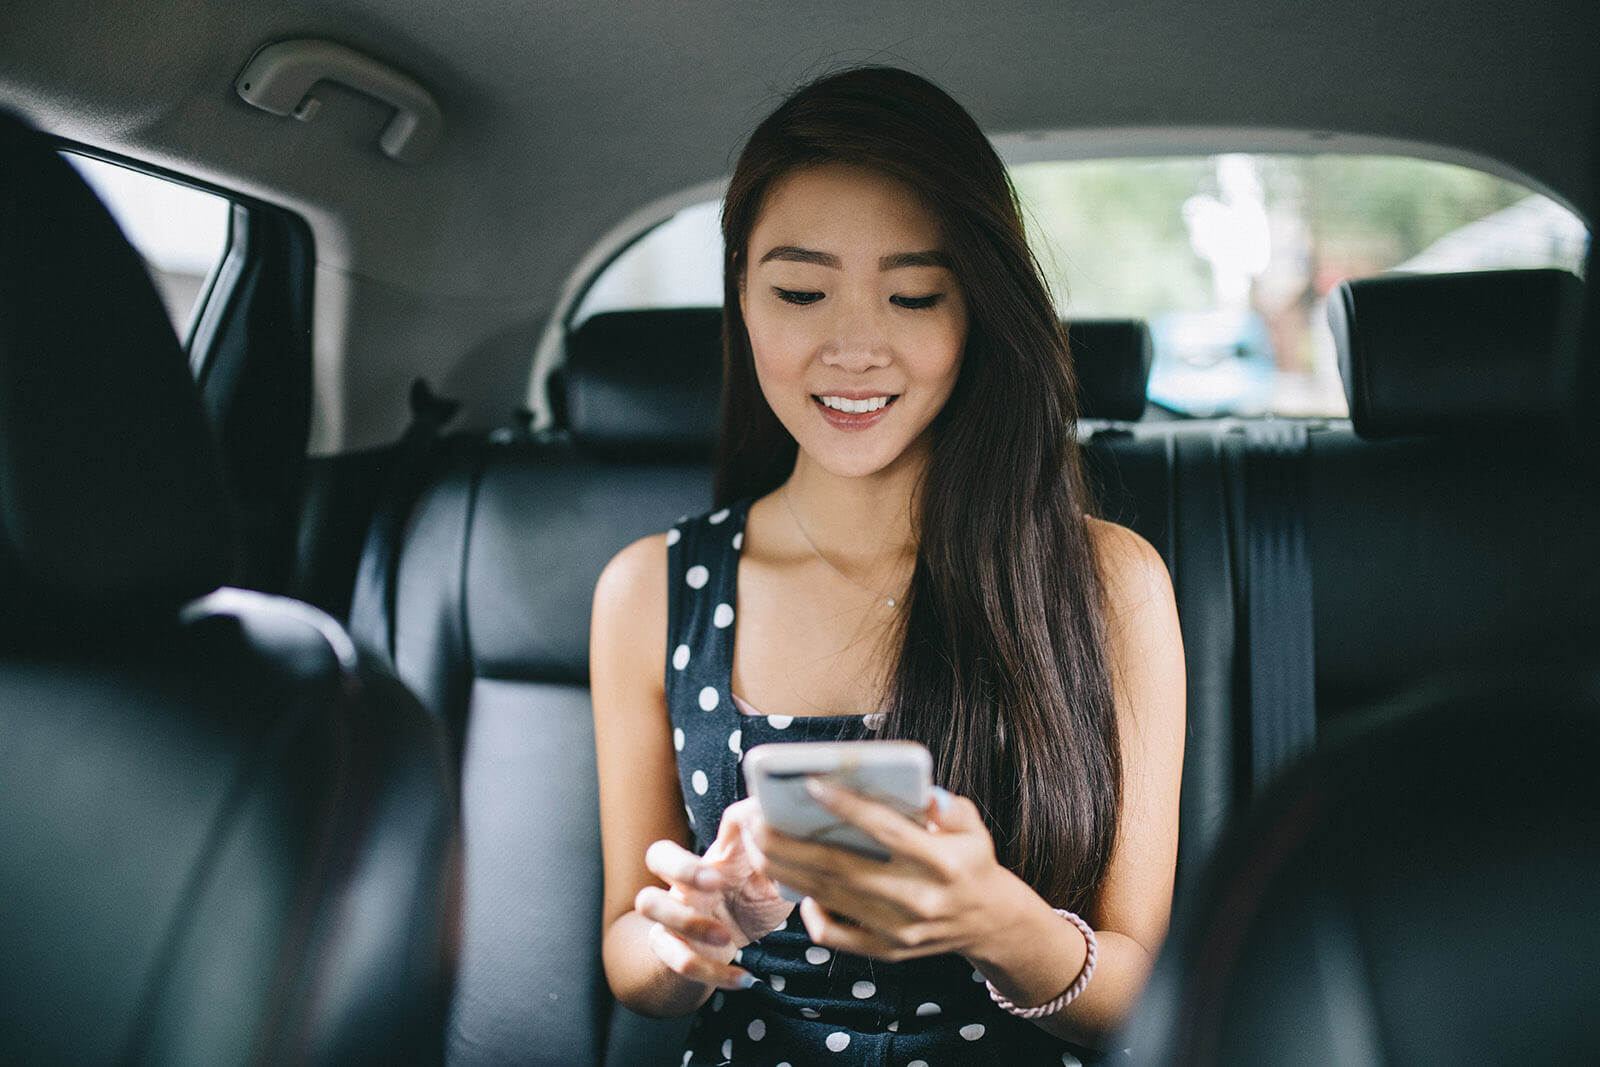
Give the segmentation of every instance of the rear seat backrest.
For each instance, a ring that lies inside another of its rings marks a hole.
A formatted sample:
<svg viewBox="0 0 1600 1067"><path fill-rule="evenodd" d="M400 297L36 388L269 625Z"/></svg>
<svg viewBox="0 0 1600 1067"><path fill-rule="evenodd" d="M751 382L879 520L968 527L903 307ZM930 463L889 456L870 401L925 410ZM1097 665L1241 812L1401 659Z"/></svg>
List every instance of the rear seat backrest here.
<svg viewBox="0 0 1600 1067"><path fill-rule="evenodd" d="M709 507L720 327L701 312L682 322L650 313L595 317L574 337L565 374L571 432L560 440L486 444L450 442L411 513L395 576L395 659L401 677L449 720L462 744L465 839L465 933L448 1049L452 1063L588 1064L646 1062L679 1046L685 1021L651 1024L613 1009L599 957L601 870L591 708L588 695L588 624L593 585L609 558L632 540L667 529L679 516Z"/></svg>

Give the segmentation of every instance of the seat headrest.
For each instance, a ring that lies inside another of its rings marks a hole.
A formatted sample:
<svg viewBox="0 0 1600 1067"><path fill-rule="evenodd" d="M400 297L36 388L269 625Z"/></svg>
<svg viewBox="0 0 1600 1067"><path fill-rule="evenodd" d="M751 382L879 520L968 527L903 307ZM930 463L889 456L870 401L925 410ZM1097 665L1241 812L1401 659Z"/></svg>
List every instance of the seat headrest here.
<svg viewBox="0 0 1600 1067"><path fill-rule="evenodd" d="M585 321L568 337L565 376L565 403L568 425L575 442L586 450L614 458L707 459L713 453L719 429L722 312L720 308L685 308L598 313Z"/></svg>
<svg viewBox="0 0 1600 1067"><path fill-rule="evenodd" d="M137 627L224 583L232 564L231 518L218 456L186 360L143 263L86 184L43 137L18 120L0 112L0 600L7 605L0 628L9 634Z"/></svg>
<svg viewBox="0 0 1600 1067"><path fill-rule="evenodd" d="M1070 350L1079 388L1079 417L1123 421L1139 421L1145 411L1147 387L1153 358L1152 338L1148 327L1142 320L1075 320L1066 323Z"/></svg>
<svg viewBox="0 0 1600 1067"><path fill-rule="evenodd" d="M614 458L703 459L714 453L719 424L722 336L722 309L704 307L610 312L593 315L569 335L562 384L567 425L576 443L586 450ZM1151 362L1151 338L1147 326L1140 320L1085 320L1066 323L1080 385L1080 417L1132 421L1142 417Z"/></svg>
<svg viewBox="0 0 1600 1067"><path fill-rule="evenodd" d="M1343 282L1328 300L1328 311L1354 430L1363 437L1374 438L1414 433L1474 432L1492 425L1560 424L1576 410L1578 337L1583 301L1583 283L1564 270L1542 269L1371 278Z"/></svg>
<svg viewBox="0 0 1600 1067"><path fill-rule="evenodd" d="M1600 890L1600 799L1592 770L1600 756L1600 671L1541 661L1507 670L1438 680L1318 741L1318 752L1265 796L1215 856L1200 894L1182 908L1126 1039L1147 1064L1172 1065L1485 1061L1592 1062L1600 1046L1600 1017L1594 1010L1594 958L1600 950L1600 923L1591 904ZM1509 924L1516 929L1485 953L1482 934ZM1491 990L1496 1011L1479 1010Z"/></svg>

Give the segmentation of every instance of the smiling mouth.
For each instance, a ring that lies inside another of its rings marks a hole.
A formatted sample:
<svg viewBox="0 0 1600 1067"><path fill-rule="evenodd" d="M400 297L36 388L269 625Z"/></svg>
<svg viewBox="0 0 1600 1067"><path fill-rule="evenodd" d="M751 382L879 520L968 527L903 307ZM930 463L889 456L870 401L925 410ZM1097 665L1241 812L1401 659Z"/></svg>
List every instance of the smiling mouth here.
<svg viewBox="0 0 1600 1067"><path fill-rule="evenodd" d="M857 399L831 395L813 395L812 399L820 405L833 411L849 415L864 415L880 411L898 399L898 395L891 394Z"/></svg>

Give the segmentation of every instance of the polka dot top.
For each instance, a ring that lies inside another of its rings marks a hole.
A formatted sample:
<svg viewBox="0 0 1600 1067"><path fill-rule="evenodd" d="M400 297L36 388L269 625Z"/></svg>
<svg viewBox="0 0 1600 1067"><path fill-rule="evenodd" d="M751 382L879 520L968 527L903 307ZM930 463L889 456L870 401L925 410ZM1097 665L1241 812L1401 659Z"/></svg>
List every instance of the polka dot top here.
<svg viewBox="0 0 1600 1067"><path fill-rule="evenodd" d="M1090 1052L1062 1042L1028 1022L1001 1011L990 1000L981 976L958 954L888 964L811 943L796 911L784 926L742 950L738 962L760 980L753 990L713 995L694 1020L681 1064L841 1064L893 1067L954 1067L958 1065L1070 1065L1098 1062ZM715 838L723 810L745 794L740 767L745 749L767 742L870 739L882 719L879 715L797 717L741 713L731 690L739 557L749 500L707 515L682 521L669 532L669 618L666 690L682 792L697 851L703 852Z"/></svg>

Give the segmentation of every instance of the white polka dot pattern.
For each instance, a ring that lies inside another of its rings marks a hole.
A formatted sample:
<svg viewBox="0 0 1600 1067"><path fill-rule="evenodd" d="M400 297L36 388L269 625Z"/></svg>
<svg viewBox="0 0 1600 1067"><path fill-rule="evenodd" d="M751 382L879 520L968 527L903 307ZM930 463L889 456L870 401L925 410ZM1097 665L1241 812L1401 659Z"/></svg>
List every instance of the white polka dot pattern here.
<svg viewBox="0 0 1600 1067"><path fill-rule="evenodd" d="M764 1020L758 1018L752 1020L747 1029L748 1036L754 1041L761 1041L766 1035L767 1028Z"/></svg>
<svg viewBox="0 0 1600 1067"><path fill-rule="evenodd" d="M864 1000L870 998L876 994L877 988L875 984L870 981L863 980L855 982L852 986L851 991L853 997Z"/></svg>
<svg viewBox="0 0 1600 1067"><path fill-rule="evenodd" d="M681 671L687 667L690 661L691 651L687 645L680 644L674 651L672 661L674 669Z"/></svg>
<svg viewBox="0 0 1600 1067"><path fill-rule="evenodd" d="M702 770L695 770L691 777L691 785L696 794L704 796L707 792L709 787L709 782L706 773Z"/></svg>
<svg viewBox="0 0 1600 1067"><path fill-rule="evenodd" d="M720 603L714 608L713 619L713 625L720 629L725 629L732 624L734 617L734 610L728 603Z"/></svg>
<svg viewBox="0 0 1600 1067"><path fill-rule="evenodd" d="M736 729L729 735L728 745L731 751L737 755L742 754L742 730Z"/></svg>
<svg viewBox="0 0 1600 1067"><path fill-rule="evenodd" d="M685 736L682 728L675 728L673 732L673 741L675 750L681 753L684 749L685 743Z"/></svg>
<svg viewBox="0 0 1600 1067"><path fill-rule="evenodd" d="M799 1009L802 1016L809 1019L816 1019L820 1017L820 1011L814 1008L807 1007L803 1007Z"/></svg>
<svg viewBox="0 0 1600 1067"><path fill-rule="evenodd" d="M708 516L708 522L712 525L719 525L725 521L729 517L730 511L726 508L718 511Z"/></svg>
<svg viewBox="0 0 1600 1067"><path fill-rule="evenodd" d="M714 1012L720 1012L724 1006L725 1000L725 996L721 991L714 993L711 1002L711 1010Z"/></svg>
<svg viewBox="0 0 1600 1067"><path fill-rule="evenodd" d="M922 1060L914 1060L907 1064L907 1067L929 1067L927 1061Z"/></svg>
<svg viewBox="0 0 1600 1067"><path fill-rule="evenodd" d="M681 1067L687 1067L693 1055L693 1051L691 1050L685 1052L681 1061Z"/></svg>
<svg viewBox="0 0 1600 1067"><path fill-rule="evenodd" d="M831 957L830 951L826 948L814 945L805 950L804 956L808 963L819 966L827 962Z"/></svg>
<svg viewBox="0 0 1600 1067"><path fill-rule="evenodd" d="M709 569L702 565L696 565L689 568L685 574L685 582L689 587L697 590L703 588L709 580Z"/></svg>
<svg viewBox="0 0 1600 1067"><path fill-rule="evenodd" d="M742 550L743 536L742 531L732 537L732 548L737 552Z"/></svg>
<svg viewBox="0 0 1600 1067"><path fill-rule="evenodd" d="M708 686L701 689L698 698L698 702L701 709L708 712L716 709L719 703L719 694L715 688Z"/></svg>
<svg viewBox="0 0 1600 1067"><path fill-rule="evenodd" d="M919 1017L925 1017L938 1015L942 1013L941 1006L933 1002L926 1002L919 1005L914 1013Z"/></svg>
<svg viewBox="0 0 1600 1067"><path fill-rule="evenodd" d="M842 1052L850 1045L850 1035L841 1031L837 1031L829 1034L825 1040L825 1044L828 1049L833 1052Z"/></svg>
<svg viewBox="0 0 1600 1067"><path fill-rule="evenodd" d="M781 975L772 975L769 980L769 984L771 989L776 992L781 992L785 989L786 983L786 979Z"/></svg>
<svg viewBox="0 0 1600 1067"><path fill-rule="evenodd" d="M793 717L785 715L772 715L767 717L769 723L774 729L781 730L787 729L793 723Z"/></svg>
<svg viewBox="0 0 1600 1067"><path fill-rule="evenodd" d="M733 1043L731 1037L722 1043L721 1050L721 1054L724 1061L731 1061L732 1057L732 1049Z"/></svg>
<svg viewBox="0 0 1600 1067"><path fill-rule="evenodd" d="M887 1029L889 1032L896 1033L899 1031L899 1020L894 1020L887 1025Z"/></svg>
<svg viewBox="0 0 1600 1067"><path fill-rule="evenodd" d="M867 729L875 732L881 730L886 720L886 715L882 712L874 712L863 715L863 724Z"/></svg>
<svg viewBox="0 0 1600 1067"><path fill-rule="evenodd" d="M1083 1067L1081 1059L1070 1052L1063 1052L1061 1056L1061 1060L1063 1067Z"/></svg>
<svg viewBox="0 0 1600 1067"><path fill-rule="evenodd" d="M666 535L666 544L668 547L675 546L681 539L681 530L674 528L668 531Z"/></svg>
<svg viewBox="0 0 1600 1067"><path fill-rule="evenodd" d="M986 1029L982 1023L971 1023L960 1028L959 1033L962 1038L970 1042L979 1040L986 1034Z"/></svg>

